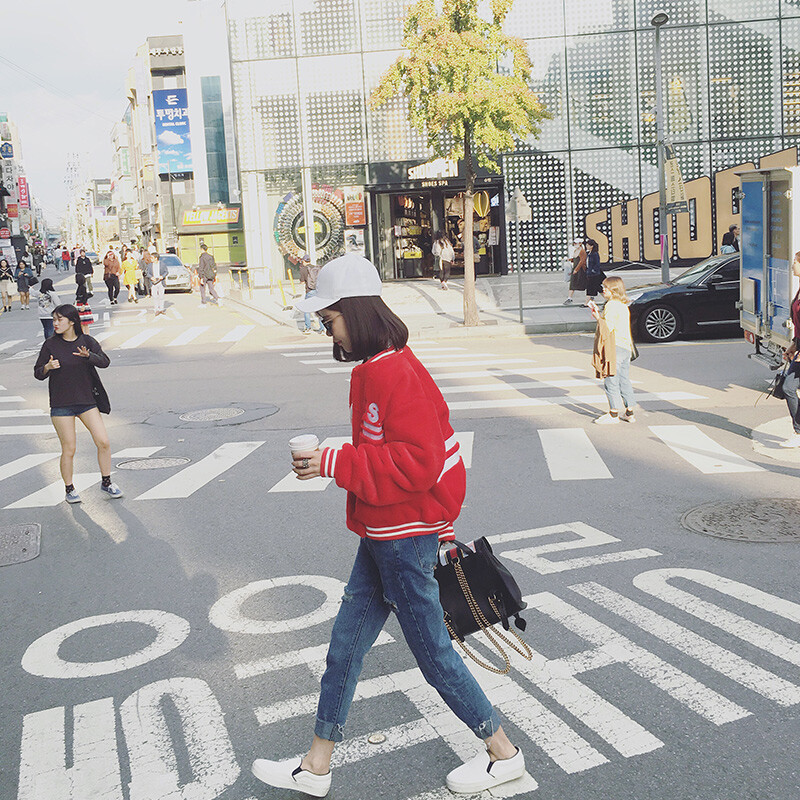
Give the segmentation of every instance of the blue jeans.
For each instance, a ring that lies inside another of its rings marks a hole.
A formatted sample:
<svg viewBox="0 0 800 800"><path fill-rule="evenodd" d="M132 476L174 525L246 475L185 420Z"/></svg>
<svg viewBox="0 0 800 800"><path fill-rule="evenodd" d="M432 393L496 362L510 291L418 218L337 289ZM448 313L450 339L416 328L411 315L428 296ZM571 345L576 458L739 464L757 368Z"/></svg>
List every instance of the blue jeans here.
<svg viewBox="0 0 800 800"><path fill-rule="evenodd" d="M43 328L44 338L47 339L54 335L54 322L51 316L47 318L40 318Z"/></svg>
<svg viewBox="0 0 800 800"><path fill-rule="evenodd" d="M621 411L623 407L630 409L635 408L635 401L633 389L629 376L631 351L621 347L616 347L616 375L604 377L604 389L609 403L610 411Z"/></svg>
<svg viewBox="0 0 800 800"><path fill-rule="evenodd" d="M309 331L312 327L312 320L311 313L304 313L304 329ZM317 294L316 289L307 290L305 294L305 298L313 297ZM325 330L320 321L318 330L321 332Z"/></svg>
<svg viewBox="0 0 800 800"><path fill-rule="evenodd" d="M343 740L345 723L365 657L392 611L396 614L406 640L424 677L456 715L482 740L492 736L501 725L499 717L477 682L454 649L444 623L437 582L432 575L438 552L438 535L430 534L397 540L381 541L362 539L333 629L328 653L326 670L322 678L315 732L322 739L337 742Z"/></svg>
<svg viewBox="0 0 800 800"><path fill-rule="evenodd" d="M800 362L794 361L789 367L786 374L783 385L787 406L792 420L794 432L800 435L800 401L797 394L800 390Z"/></svg>

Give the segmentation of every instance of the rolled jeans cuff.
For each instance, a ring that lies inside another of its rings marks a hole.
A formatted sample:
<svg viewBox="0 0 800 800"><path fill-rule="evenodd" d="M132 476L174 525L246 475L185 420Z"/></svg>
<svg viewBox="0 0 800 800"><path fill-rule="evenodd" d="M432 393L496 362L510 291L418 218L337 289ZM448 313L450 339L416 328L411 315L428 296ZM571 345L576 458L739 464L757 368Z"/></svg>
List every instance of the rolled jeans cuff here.
<svg viewBox="0 0 800 800"><path fill-rule="evenodd" d="M325 722L317 717L315 727L315 735L321 739L337 743L343 741L344 737L344 726L336 723Z"/></svg>
<svg viewBox="0 0 800 800"><path fill-rule="evenodd" d="M492 713L489 719L481 723L478 727L473 729L473 732L479 739L484 740L494 735L501 726L502 722L496 709L492 707Z"/></svg>

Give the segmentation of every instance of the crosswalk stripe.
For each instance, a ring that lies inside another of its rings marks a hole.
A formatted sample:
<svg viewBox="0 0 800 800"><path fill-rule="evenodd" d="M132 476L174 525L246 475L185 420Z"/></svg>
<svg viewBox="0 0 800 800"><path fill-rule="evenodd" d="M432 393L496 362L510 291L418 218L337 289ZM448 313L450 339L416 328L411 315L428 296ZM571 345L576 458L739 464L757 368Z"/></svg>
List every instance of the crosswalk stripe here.
<svg viewBox="0 0 800 800"><path fill-rule="evenodd" d="M173 317L181 321L183 319L183 315L175 308L173 306L170 310L171 314L175 316Z"/></svg>
<svg viewBox="0 0 800 800"><path fill-rule="evenodd" d="M5 509L33 508L52 507L56 506L63 502L65 497L65 488L63 480L59 480L5 507ZM101 474L97 473L81 473L73 475L73 484L78 492L85 490L101 480Z"/></svg>
<svg viewBox="0 0 800 800"><path fill-rule="evenodd" d="M20 396L9 396L7 397L0 397L0 402L4 402L8 403L15 402L24 402L24 398Z"/></svg>
<svg viewBox="0 0 800 800"><path fill-rule="evenodd" d="M109 330L99 332L90 334L99 342L102 342L117 333L117 331Z"/></svg>
<svg viewBox="0 0 800 800"><path fill-rule="evenodd" d="M666 425L664 426L649 426L649 429L677 454L704 474L743 473L766 471L762 467L747 460L718 444L695 425Z"/></svg>
<svg viewBox="0 0 800 800"><path fill-rule="evenodd" d="M449 377L446 373L442 373L441 370L465 366L497 365L500 364L531 364L531 359L505 358L493 358L487 359L469 360L450 365L444 365L438 364L429 366L429 372L433 375L437 375L441 374L445 377ZM358 365L354 363L346 366L336 367L320 367L319 369L324 373L331 374L348 372ZM310 362L308 363L324 363L323 362ZM419 359L424 362L425 359Z"/></svg>
<svg viewBox="0 0 800 800"><path fill-rule="evenodd" d="M26 435L31 434L54 433L54 428L50 425L19 425L21 426L7 427L0 427L0 435Z"/></svg>
<svg viewBox="0 0 800 800"><path fill-rule="evenodd" d="M434 353L450 351L458 351L462 352L466 349L462 347L451 347L421 348L413 347L414 353L418 355L424 353ZM300 352L282 353L283 356L289 358L300 358L313 355L318 356L330 355L332 349L323 350L316 350L309 352Z"/></svg>
<svg viewBox="0 0 800 800"><path fill-rule="evenodd" d="M184 331L172 341L168 343L167 347L172 347L183 346L191 342L211 327L209 326L197 326L195 327L191 327Z"/></svg>
<svg viewBox="0 0 800 800"><path fill-rule="evenodd" d="M249 332L256 327L253 325L242 325L235 327L220 339L219 338L219 343L237 342L244 338Z"/></svg>
<svg viewBox="0 0 800 800"><path fill-rule="evenodd" d="M186 498L229 469L249 455L264 443L262 440L251 442L232 442L222 444L208 456L182 470L136 498L138 500L148 500L178 498Z"/></svg>
<svg viewBox="0 0 800 800"><path fill-rule="evenodd" d="M0 465L0 481L18 474L26 470L40 465L52 460L60 457L60 453L41 453L29 454L16 459L4 465Z"/></svg>
<svg viewBox="0 0 800 800"><path fill-rule="evenodd" d="M163 330L162 328L152 328L141 331L120 345L119 345L117 349L132 349L138 347Z"/></svg>
<svg viewBox="0 0 800 800"><path fill-rule="evenodd" d="M454 372L440 373L434 368L429 371L435 376L436 380L445 380L480 378L492 377L501 378L516 376L527 376L547 374L586 374L586 369L564 366L556 367L539 367L504 369L476 370L461 372Z"/></svg>
<svg viewBox="0 0 800 800"><path fill-rule="evenodd" d="M0 351L4 351L24 342L26 340L12 340L0 343Z"/></svg>
<svg viewBox="0 0 800 800"><path fill-rule="evenodd" d="M448 360L458 361L452 366L489 364L508 363L532 363L532 359L503 359L491 354L479 353L478 354L462 352L456 353L433 353L422 350L414 351L421 362L425 363L429 361ZM330 354L328 358L307 360L303 360L301 363L314 365L318 364L329 363L330 359ZM437 364L436 366L439 367L445 366Z"/></svg>
<svg viewBox="0 0 800 800"><path fill-rule="evenodd" d="M0 409L0 418L28 417L49 416L49 412L41 409Z"/></svg>
<svg viewBox="0 0 800 800"><path fill-rule="evenodd" d="M560 428L556 429L539 429L538 433L552 481L609 479L613 477L585 431L580 428Z"/></svg>
<svg viewBox="0 0 800 800"><path fill-rule="evenodd" d="M20 360L32 357L40 352L40 349L26 349L8 357L6 360Z"/></svg>
<svg viewBox="0 0 800 800"><path fill-rule="evenodd" d="M126 448L112 454L112 458L147 458L164 449L165 449L165 446L156 446L154 447L134 447Z"/></svg>
<svg viewBox="0 0 800 800"><path fill-rule="evenodd" d="M548 381L506 381L501 378L501 382L497 382L445 387L439 389L444 394L458 394L488 392L517 391L525 389L541 389L587 387L598 387L597 381L590 379L571 379Z"/></svg>
<svg viewBox="0 0 800 800"><path fill-rule="evenodd" d="M264 345L265 349L274 351L291 350L313 350L319 347L318 343L310 342L305 342L303 343L297 343L274 345ZM414 343L414 348L420 345L434 345L439 343L432 340L416 340Z"/></svg>
<svg viewBox="0 0 800 800"><path fill-rule="evenodd" d="M478 410L508 408L540 407L551 405L569 405L578 403L595 404L603 404L607 402L606 394L602 393L594 394L570 395L541 398L520 397L448 402L448 406L451 411L460 410ZM636 394L637 403L665 401L669 402L702 399L706 399L704 396L686 392L665 392L661 393L646 393Z"/></svg>

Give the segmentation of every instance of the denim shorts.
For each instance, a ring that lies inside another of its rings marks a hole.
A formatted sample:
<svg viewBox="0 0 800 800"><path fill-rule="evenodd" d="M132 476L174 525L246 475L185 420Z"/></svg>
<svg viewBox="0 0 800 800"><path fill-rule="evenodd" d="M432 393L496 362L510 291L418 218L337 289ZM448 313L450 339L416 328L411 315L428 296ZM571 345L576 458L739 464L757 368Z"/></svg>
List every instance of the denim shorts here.
<svg viewBox="0 0 800 800"><path fill-rule="evenodd" d="M61 407L54 407L50 409L50 417L62 417L79 416L89 410L97 407L96 404L80 404Z"/></svg>

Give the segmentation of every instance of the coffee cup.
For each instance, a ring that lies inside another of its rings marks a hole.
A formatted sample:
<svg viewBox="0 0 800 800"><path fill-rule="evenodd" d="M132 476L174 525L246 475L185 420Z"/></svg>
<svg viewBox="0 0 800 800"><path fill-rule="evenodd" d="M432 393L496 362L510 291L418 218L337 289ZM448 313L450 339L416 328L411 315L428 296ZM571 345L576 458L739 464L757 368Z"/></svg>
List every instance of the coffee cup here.
<svg viewBox="0 0 800 800"><path fill-rule="evenodd" d="M303 434L293 437L289 442L289 446L293 456L295 457L311 453L317 450L319 446L319 440L317 436L313 434Z"/></svg>

